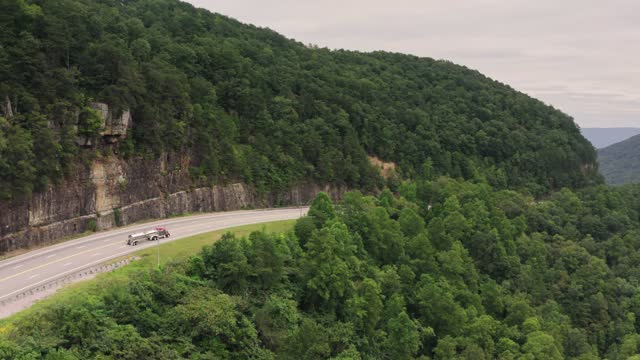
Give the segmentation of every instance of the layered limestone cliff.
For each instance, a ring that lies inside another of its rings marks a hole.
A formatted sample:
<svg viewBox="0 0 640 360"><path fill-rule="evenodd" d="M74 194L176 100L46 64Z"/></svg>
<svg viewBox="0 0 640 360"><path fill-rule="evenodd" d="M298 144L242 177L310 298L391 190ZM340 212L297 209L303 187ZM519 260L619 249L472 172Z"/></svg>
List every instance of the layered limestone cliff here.
<svg viewBox="0 0 640 360"><path fill-rule="evenodd" d="M103 121L100 134L105 141L113 143L126 136L129 128L132 124L132 118L129 110L123 110L118 114L114 114L114 112L107 104L96 102L89 104L96 111Z"/></svg>
<svg viewBox="0 0 640 360"><path fill-rule="evenodd" d="M193 182L188 173L190 158L184 155L166 155L157 159L136 158L125 161L115 156L99 158L87 166L77 165L72 175L62 184L50 187L45 191L33 195L28 201L14 202L0 202L0 254L17 249L47 244L89 230L101 230L129 224L137 221L191 212L203 212L288 205L307 204L320 191L328 191L334 199L340 197L345 189L309 184L301 184L286 191L263 194L259 194L252 188L242 183L203 187ZM133 120L128 110L114 111L107 104L96 102L90 104L102 120L99 144L91 144L87 139L79 138L77 143L86 146L110 147L117 150L118 142L126 137ZM0 104L0 110L8 117L12 110L10 99Z"/></svg>
<svg viewBox="0 0 640 360"><path fill-rule="evenodd" d="M94 110L100 119L99 128L100 141L94 143L93 138L88 138L78 134L76 141L77 145L88 147L99 146L103 147L116 144L125 138L133 124L133 120L129 110L117 110L113 109L104 103L98 102L90 102L89 107ZM78 127L81 119L80 112L76 112L76 131Z"/></svg>
<svg viewBox="0 0 640 360"><path fill-rule="evenodd" d="M51 243L66 237L93 229L102 230L147 219L160 218L183 213L231 210L288 205L308 204L319 191L327 191L335 198L340 197L345 189L311 184L301 184L286 191L260 194L250 187L240 183L197 188L188 175L189 158L184 156L166 156L155 160L135 159L125 161L116 157L101 158L93 162L90 166L77 168L71 179L60 185L51 187L46 191L34 195L29 201L16 203L0 203L0 254L20 248L26 248Z"/></svg>

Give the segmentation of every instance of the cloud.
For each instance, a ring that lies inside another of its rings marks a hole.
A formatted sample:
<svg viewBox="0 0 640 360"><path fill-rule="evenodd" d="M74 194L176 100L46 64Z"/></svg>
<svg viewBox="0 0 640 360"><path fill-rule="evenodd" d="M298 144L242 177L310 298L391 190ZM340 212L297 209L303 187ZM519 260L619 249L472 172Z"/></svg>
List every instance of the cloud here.
<svg viewBox="0 0 640 360"><path fill-rule="evenodd" d="M330 0L320 1L298 0L237 0L231 1L189 0L195 5L259 26L268 27L298 41L335 49L341 48L365 51L384 50L448 60L476 69L495 79L540 99L570 114L583 126L640 126L640 68L637 64L640 57L640 23L636 20L640 9L640 1L632 0L565 0L561 1L499 0L449 1L423 0Z"/></svg>

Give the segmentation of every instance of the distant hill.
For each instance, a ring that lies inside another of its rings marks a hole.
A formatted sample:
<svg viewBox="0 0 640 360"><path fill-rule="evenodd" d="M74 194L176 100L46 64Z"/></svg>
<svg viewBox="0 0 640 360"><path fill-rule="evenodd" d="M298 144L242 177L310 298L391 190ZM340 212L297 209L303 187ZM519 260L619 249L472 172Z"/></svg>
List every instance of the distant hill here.
<svg viewBox="0 0 640 360"><path fill-rule="evenodd" d="M591 142L596 149L601 149L614 144L625 140L635 135L640 134L640 128L585 128L581 129L583 136Z"/></svg>
<svg viewBox="0 0 640 360"><path fill-rule="evenodd" d="M603 149L598 150L600 169L605 178L607 183L617 185L632 183L640 183L640 135L636 135L624 141L614 144Z"/></svg>

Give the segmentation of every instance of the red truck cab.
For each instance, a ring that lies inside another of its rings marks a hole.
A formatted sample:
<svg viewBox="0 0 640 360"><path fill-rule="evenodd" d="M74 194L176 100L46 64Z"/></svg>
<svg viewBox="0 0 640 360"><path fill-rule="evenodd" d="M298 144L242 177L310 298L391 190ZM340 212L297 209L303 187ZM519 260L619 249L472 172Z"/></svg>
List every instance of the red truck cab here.
<svg viewBox="0 0 640 360"><path fill-rule="evenodd" d="M156 227L155 229L161 237L165 237L166 238L170 236L170 234L168 230L167 230L163 227Z"/></svg>

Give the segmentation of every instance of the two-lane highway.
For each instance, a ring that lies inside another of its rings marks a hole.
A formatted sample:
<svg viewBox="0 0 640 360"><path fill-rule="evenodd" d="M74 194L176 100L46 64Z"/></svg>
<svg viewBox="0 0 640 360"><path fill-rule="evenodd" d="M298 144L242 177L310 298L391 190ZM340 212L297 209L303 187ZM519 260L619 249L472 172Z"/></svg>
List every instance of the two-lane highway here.
<svg viewBox="0 0 640 360"><path fill-rule="evenodd" d="M306 213L307 208L288 208L284 209L256 210L215 213L161 220L119 228L94 234L29 252L0 262L0 301L8 299L24 291L50 282L56 279L79 271L106 261L157 244L150 241L137 246L129 246L125 244L129 234L161 226L166 227L171 233L170 238L160 240L166 242L202 233L238 226L281 220L296 219Z"/></svg>

